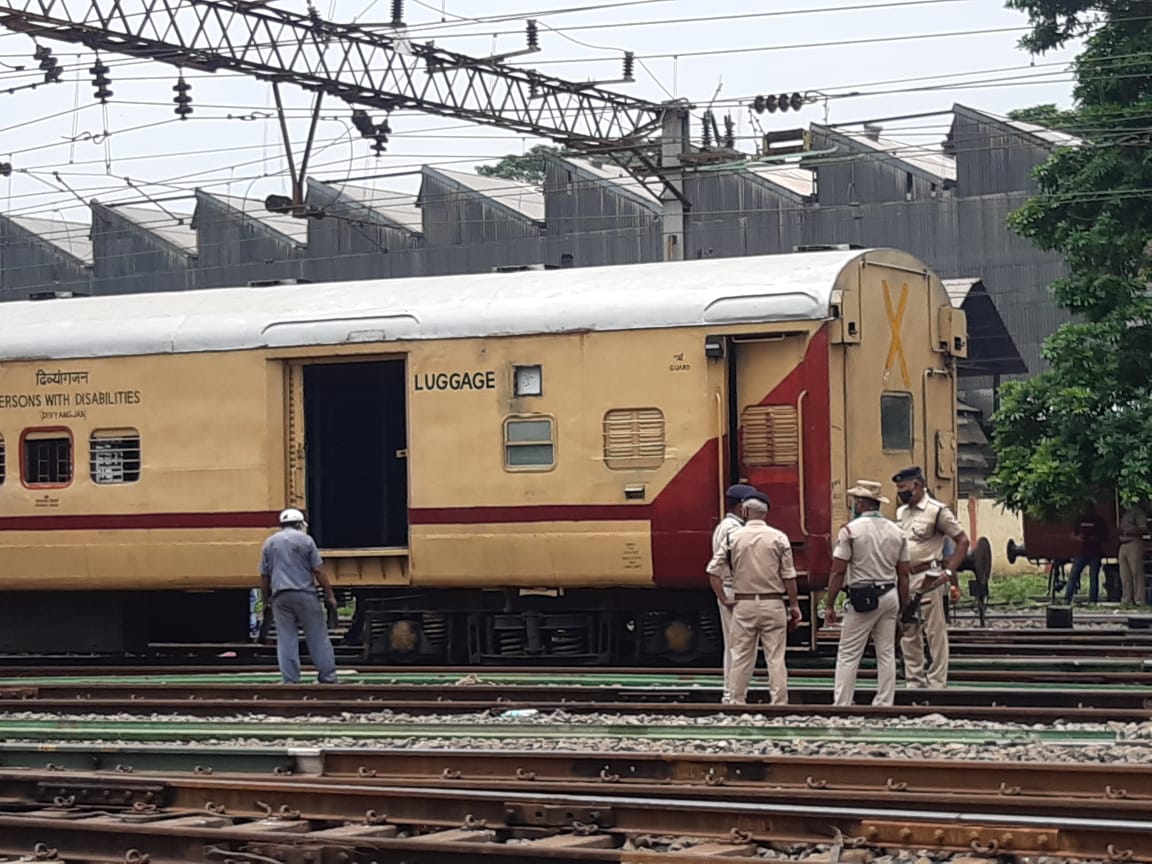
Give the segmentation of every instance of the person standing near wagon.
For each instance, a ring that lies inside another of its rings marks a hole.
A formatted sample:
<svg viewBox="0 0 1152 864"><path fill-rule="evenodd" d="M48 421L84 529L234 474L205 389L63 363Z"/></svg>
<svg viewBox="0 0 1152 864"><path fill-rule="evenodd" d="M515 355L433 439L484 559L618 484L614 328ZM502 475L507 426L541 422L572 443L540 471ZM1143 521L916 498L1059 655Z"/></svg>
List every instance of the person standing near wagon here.
<svg viewBox="0 0 1152 864"><path fill-rule="evenodd" d="M970 541L951 509L926 493L924 473L918 465L902 470L892 477L901 504L897 512L897 521L908 542L910 558L910 592L919 598L920 621L905 625L901 645L904 661L906 685L911 688L943 688L947 686L949 651L947 624L944 609L944 586L950 584L951 598L959 600L958 570L969 550ZM926 574L934 562L945 563L941 575L929 580ZM945 543L950 538L955 547L946 563L942 561ZM931 666L925 670L925 637L931 654Z"/></svg>
<svg viewBox="0 0 1152 864"><path fill-rule="evenodd" d="M1140 506L1132 504L1125 508L1119 523L1119 568L1122 594L1120 603L1142 605L1145 601L1146 589L1144 567L1145 546L1143 537L1147 530L1148 519Z"/></svg>
<svg viewBox="0 0 1152 864"><path fill-rule="evenodd" d="M1099 575L1102 564L1104 545L1108 537L1108 525L1095 509L1095 505L1090 505L1076 520L1072 536L1079 544L1077 555L1072 561L1065 596L1066 603L1071 604L1079 589L1082 574L1086 567L1089 572L1089 602L1094 604L1099 601Z"/></svg>
<svg viewBox="0 0 1152 864"><path fill-rule="evenodd" d="M834 704L852 706L858 668L869 638L873 639L877 660L877 689L872 705L889 706L894 705L896 678L896 633L901 611L907 603L909 588L909 546L902 530L880 513L880 505L890 501L880 494L881 483L871 481L858 481L847 493L853 500L853 519L840 530L833 552L833 560L824 618L830 627L836 623L835 601L843 586L849 599L839 640L834 682Z"/></svg>
<svg viewBox="0 0 1152 864"><path fill-rule="evenodd" d="M755 664L758 643L764 642L769 676L771 704L787 704L788 696L785 654L789 617L797 622L801 619L791 545L787 534L766 524L769 503L767 497L758 492L744 501L743 512L746 524L731 534L728 550L721 549L714 556L707 569L709 575L721 575L730 567L733 592L729 678L729 701L733 704L744 704ZM787 612L784 604L785 596L790 603Z"/></svg>
<svg viewBox="0 0 1152 864"><path fill-rule="evenodd" d="M723 662L724 702L729 699L730 637L732 610L734 602L730 567L725 567L722 573L708 574L710 585L717 599L723 642ZM726 559L731 535L746 523L742 515L742 504L745 499L758 491L754 487L747 484L733 484L727 488L725 495L727 512L715 529L712 538L712 554L714 558L722 549Z"/></svg>
<svg viewBox="0 0 1152 864"><path fill-rule="evenodd" d="M305 518L299 509L289 508L281 512L279 519L281 530L268 538L263 547L260 565L264 608L271 608L277 631L277 658L283 684L299 684L301 672L297 631L302 630L310 657L317 668L319 683L337 683L334 651L327 631L327 618L324 607L316 596L315 585L319 584L324 591L326 604L333 609L337 605L332 586L321 568L323 562L315 542L306 532Z"/></svg>

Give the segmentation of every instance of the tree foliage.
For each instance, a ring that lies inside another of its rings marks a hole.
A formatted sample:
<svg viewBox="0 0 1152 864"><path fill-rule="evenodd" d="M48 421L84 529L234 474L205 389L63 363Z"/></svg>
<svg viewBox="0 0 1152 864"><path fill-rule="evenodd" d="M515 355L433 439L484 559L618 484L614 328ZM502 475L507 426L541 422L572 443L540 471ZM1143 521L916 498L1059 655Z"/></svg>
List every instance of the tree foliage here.
<svg viewBox="0 0 1152 864"><path fill-rule="evenodd" d="M1009 111L1008 115L1009 119L1030 123L1052 129L1076 132L1076 112L1059 109L1055 104L1047 103Z"/></svg>
<svg viewBox="0 0 1152 864"><path fill-rule="evenodd" d="M478 165L475 169L479 175L502 178L534 185L543 185L546 173L547 155L558 153L560 148L548 145L536 145L523 154L508 154L493 165Z"/></svg>
<svg viewBox="0 0 1152 864"><path fill-rule="evenodd" d="M1021 45L1038 54L1084 37L1084 48L1075 61L1075 106L1071 113L1033 109L1032 122L1045 117L1051 125L1081 136L1082 144L1058 148L1035 172L1039 193L1010 217L1010 227L1042 249L1062 254L1069 274L1052 285L1055 301L1076 316L1046 341L1043 352L1050 369L1028 380L1005 385L993 426L999 465L991 483L998 499L1012 508L1047 517L1066 515L1107 489L1115 489L1123 501L1152 501L1152 304L1149 299L1152 260L1152 20L1139 0L1008 0L1008 6L1028 12L1032 29Z"/></svg>

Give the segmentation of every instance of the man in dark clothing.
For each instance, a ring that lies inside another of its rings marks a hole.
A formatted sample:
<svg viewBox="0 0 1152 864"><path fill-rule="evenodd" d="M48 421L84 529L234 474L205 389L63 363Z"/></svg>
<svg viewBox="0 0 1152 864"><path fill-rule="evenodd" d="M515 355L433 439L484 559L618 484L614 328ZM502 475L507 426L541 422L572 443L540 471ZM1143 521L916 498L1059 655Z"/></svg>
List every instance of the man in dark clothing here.
<svg viewBox="0 0 1152 864"><path fill-rule="evenodd" d="M1099 601L1099 578L1104 544L1108 536L1108 527L1106 521L1093 509L1089 509L1076 519L1073 535L1079 542L1079 552L1072 562L1065 599L1070 604L1079 589L1081 575L1086 566L1089 570L1089 602L1094 604Z"/></svg>

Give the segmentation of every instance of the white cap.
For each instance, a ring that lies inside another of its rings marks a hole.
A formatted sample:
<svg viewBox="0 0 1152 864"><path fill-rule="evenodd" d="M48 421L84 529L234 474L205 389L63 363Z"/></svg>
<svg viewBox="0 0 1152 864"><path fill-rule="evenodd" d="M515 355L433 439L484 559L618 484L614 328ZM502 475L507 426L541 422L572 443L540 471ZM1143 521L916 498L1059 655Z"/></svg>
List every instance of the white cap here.
<svg viewBox="0 0 1152 864"><path fill-rule="evenodd" d="M280 525L306 522L302 512L295 508L287 508L280 513L279 518Z"/></svg>

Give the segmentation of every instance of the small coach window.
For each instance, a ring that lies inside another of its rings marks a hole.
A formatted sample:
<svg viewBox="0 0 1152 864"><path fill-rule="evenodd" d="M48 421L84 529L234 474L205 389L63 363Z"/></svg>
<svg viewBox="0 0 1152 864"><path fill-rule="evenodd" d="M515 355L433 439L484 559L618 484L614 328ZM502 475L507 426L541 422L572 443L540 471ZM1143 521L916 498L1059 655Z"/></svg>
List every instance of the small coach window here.
<svg viewBox="0 0 1152 864"><path fill-rule="evenodd" d="M659 468L664 463L666 446L665 417L658 408L618 409L608 411L604 416L603 427L604 460L608 468L615 470Z"/></svg>
<svg viewBox="0 0 1152 864"><path fill-rule="evenodd" d="M881 422L882 448L887 451L911 451L913 447L913 401L910 393L886 393L881 395Z"/></svg>
<svg viewBox="0 0 1152 864"><path fill-rule="evenodd" d="M3 485L6 475L6 459L5 440L2 434L0 437L0 485Z"/></svg>
<svg viewBox="0 0 1152 864"><path fill-rule="evenodd" d="M513 470L547 470L555 465L555 446L553 434L554 423L550 417L530 417L506 418L504 432L505 458L505 468Z"/></svg>
<svg viewBox="0 0 1152 864"><path fill-rule="evenodd" d="M90 437L90 475L93 482L102 485L133 483L139 479L141 463L141 449L139 432L134 429L95 430Z"/></svg>
<svg viewBox="0 0 1152 864"><path fill-rule="evenodd" d="M73 444L70 432L62 429L51 430L27 430L22 437L23 463L23 475L24 483L29 486L65 486L71 484L73 477Z"/></svg>

